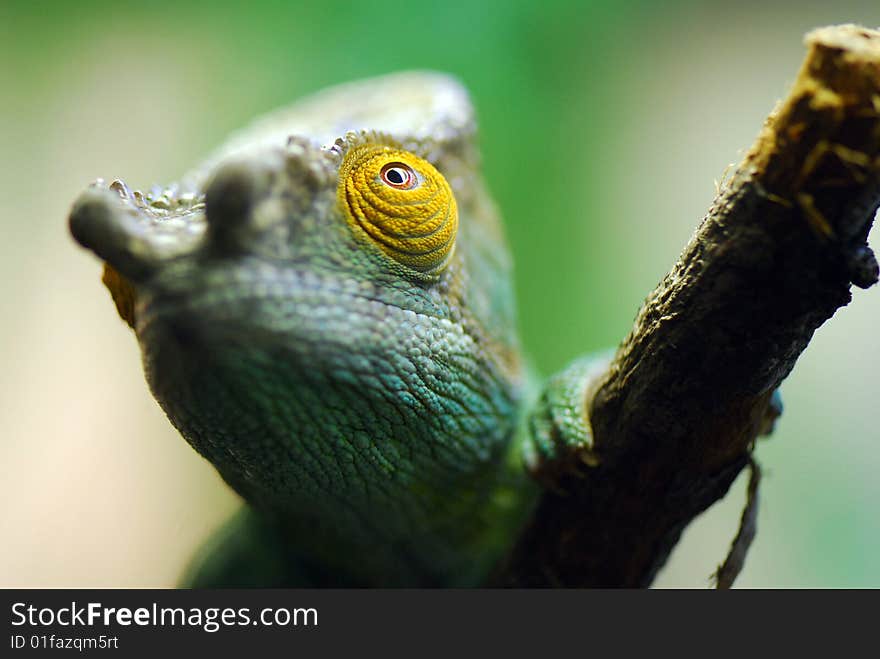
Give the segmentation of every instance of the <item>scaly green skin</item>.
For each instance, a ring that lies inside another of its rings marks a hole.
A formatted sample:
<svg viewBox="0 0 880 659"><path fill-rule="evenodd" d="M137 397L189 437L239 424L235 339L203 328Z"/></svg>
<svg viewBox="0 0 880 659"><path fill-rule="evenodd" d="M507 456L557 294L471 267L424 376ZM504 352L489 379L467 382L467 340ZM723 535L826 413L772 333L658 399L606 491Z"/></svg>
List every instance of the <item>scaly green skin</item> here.
<svg viewBox="0 0 880 659"><path fill-rule="evenodd" d="M122 275L122 283L112 288L120 310L135 327L150 388L172 423L250 505L225 528L190 569L186 582L196 585L478 585L507 550L538 492L522 461L541 472L555 453L540 430L531 449L525 411L533 388L521 364L508 257L495 209L479 174L474 121L466 94L453 80L437 74L412 73L356 83L325 92L267 119L237 138L175 188L142 196L120 182L92 187L75 203L70 222L73 235ZM431 162L449 180L459 208L460 226L450 265L435 279L426 279L391 260L348 226L336 196L340 163L348 148L365 143L398 145ZM587 426L574 424L561 443L582 446L589 442ZM556 402L577 395L578 387L562 382L543 394ZM549 407L542 403L530 424L539 430Z"/></svg>

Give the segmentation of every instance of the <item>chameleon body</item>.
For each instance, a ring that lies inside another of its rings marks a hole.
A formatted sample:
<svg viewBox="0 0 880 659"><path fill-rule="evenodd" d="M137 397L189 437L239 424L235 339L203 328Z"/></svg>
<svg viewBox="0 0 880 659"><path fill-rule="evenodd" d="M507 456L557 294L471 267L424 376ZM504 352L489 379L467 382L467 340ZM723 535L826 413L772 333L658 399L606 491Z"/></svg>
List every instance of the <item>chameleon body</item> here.
<svg viewBox="0 0 880 659"><path fill-rule="evenodd" d="M399 74L335 87L268 117L236 137L177 185L143 194L118 181L94 184L74 204L69 223L75 239L106 262L104 279L121 315L136 332L150 389L176 428L248 504L197 556L183 582L189 585L268 585L461 586L482 584L507 551L541 490L534 476L553 472L575 447L589 465L589 431L583 409L587 362L579 361L540 391L520 355L509 259L497 213L480 173L473 112L464 88L446 75L419 72Z"/></svg>

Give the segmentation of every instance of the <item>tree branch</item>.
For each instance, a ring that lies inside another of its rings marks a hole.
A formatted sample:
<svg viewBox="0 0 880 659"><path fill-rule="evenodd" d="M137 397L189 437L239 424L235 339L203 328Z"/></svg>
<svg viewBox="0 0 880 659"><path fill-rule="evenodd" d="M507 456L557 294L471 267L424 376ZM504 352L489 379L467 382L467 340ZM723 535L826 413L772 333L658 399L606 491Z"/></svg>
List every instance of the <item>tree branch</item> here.
<svg viewBox="0 0 880 659"><path fill-rule="evenodd" d="M502 574L501 584L524 586L648 586L691 520L723 495L749 459L755 440L773 415L771 397L819 326L850 300L850 283L866 288L877 281L879 267L865 241L880 199L880 33L852 26L818 29L807 36L808 56L788 97L768 119L758 139L721 193L673 269L649 296L605 375L594 384L587 408L600 463L583 478L562 475L558 489L568 496L546 490L529 527L524 531Z"/></svg>

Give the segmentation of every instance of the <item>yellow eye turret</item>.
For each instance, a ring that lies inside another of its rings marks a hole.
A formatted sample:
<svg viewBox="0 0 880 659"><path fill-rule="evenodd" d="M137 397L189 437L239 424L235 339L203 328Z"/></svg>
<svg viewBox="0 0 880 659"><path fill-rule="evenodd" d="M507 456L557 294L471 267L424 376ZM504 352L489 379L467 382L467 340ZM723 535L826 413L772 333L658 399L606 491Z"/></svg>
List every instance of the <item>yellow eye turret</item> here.
<svg viewBox="0 0 880 659"><path fill-rule="evenodd" d="M402 265L430 277L438 275L446 266L451 256L458 225L457 207L451 188L443 176L428 162L408 152L387 146L371 144L354 147L347 153L341 166L337 195L347 219L355 230L364 232L386 255Z"/></svg>

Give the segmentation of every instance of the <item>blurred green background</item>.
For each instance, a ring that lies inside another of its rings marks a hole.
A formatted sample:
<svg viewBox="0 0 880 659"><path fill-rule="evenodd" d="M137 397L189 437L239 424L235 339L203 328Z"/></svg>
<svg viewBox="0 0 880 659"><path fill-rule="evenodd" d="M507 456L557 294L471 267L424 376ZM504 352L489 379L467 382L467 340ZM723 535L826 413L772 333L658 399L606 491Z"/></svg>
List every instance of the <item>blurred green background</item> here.
<svg viewBox="0 0 880 659"><path fill-rule="evenodd" d="M486 176L504 215L515 263L523 342L542 371L549 374L579 353L614 345L624 336L641 301L672 264L714 197L714 181L750 145L767 114L792 81L803 56L802 35L813 27L845 21L880 26L877 0L827 2L583 2L305 3L253 1L239 5L218 3L2 2L0 6L0 318L0 586L171 586L195 545L237 505L235 497L168 424L143 383L137 346L99 282L100 264L68 238L65 216L73 199L92 179L121 177L137 188L174 180L229 133L255 116L329 84L400 69L429 68L456 73L470 89L480 118ZM766 471L757 538L738 586L880 586L880 470L875 385L874 329L880 318L880 291L855 291L855 302L820 329L783 389L787 409L775 435L757 451ZM742 477L728 496L691 526L655 585L705 587L735 531L745 491Z"/></svg>

